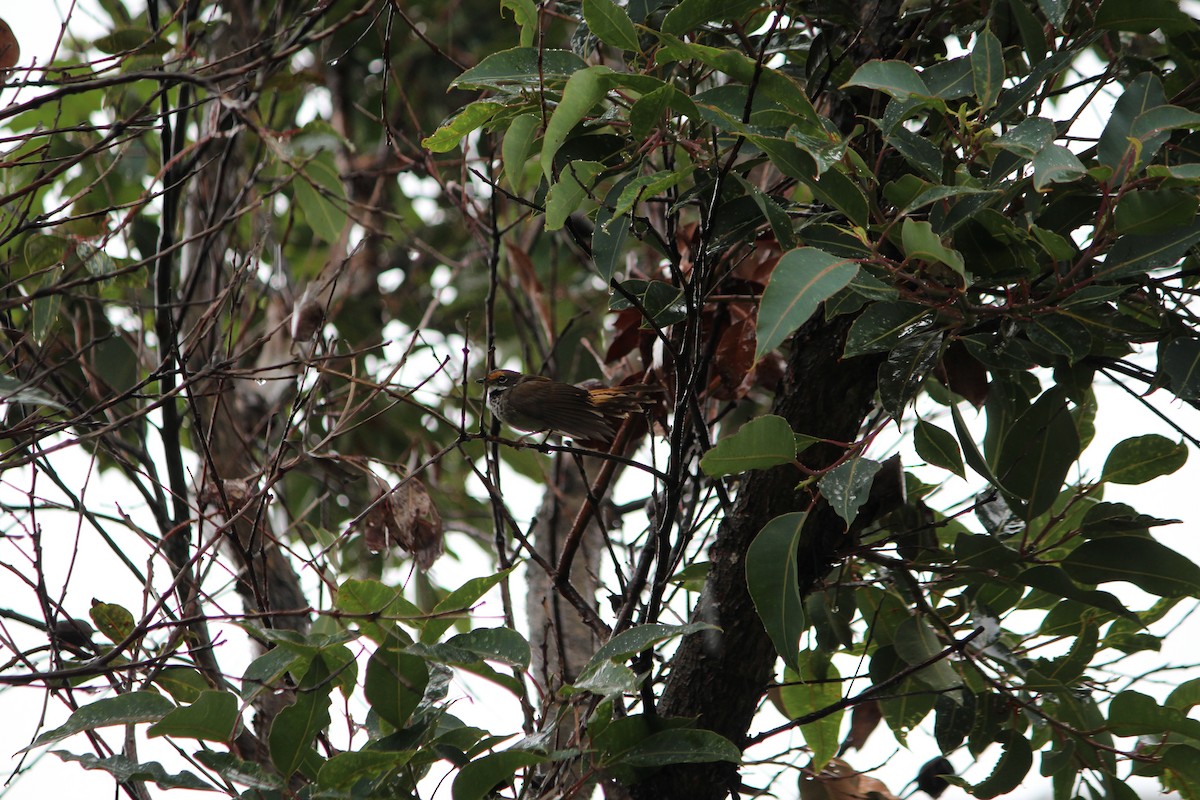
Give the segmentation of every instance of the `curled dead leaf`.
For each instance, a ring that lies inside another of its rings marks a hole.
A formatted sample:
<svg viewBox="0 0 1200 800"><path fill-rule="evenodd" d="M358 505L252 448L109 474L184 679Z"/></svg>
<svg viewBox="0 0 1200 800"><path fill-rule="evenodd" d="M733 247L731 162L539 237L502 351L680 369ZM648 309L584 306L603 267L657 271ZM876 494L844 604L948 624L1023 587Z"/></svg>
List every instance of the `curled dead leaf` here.
<svg viewBox="0 0 1200 800"><path fill-rule="evenodd" d="M409 477L392 490L380 477L368 472L376 502L361 521L365 544L373 552L381 551L394 544L412 555L421 570L428 570L442 553L444 546L444 532L440 515L424 484L419 479Z"/></svg>
<svg viewBox="0 0 1200 800"><path fill-rule="evenodd" d="M882 782L856 770L841 758L834 758L819 772L814 774L809 769L803 772L799 782L800 800L900 800Z"/></svg>
<svg viewBox="0 0 1200 800"><path fill-rule="evenodd" d="M7 81L11 77L20 57L20 49L19 44L11 28L4 20L0 18L0 81Z"/></svg>

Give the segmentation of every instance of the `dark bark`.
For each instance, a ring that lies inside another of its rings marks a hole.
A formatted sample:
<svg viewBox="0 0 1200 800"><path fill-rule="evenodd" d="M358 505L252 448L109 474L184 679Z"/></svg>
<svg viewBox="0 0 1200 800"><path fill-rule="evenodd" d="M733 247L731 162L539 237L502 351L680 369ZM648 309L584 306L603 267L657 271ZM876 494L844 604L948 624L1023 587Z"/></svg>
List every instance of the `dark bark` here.
<svg viewBox="0 0 1200 800"><path fill-rule="evenodd" d="M712 567L693 618L720 626L721 630L686 637L673 659L659 708L662 716L697 718L697 724L742 744L770 677L777 654L758 617L746 587L744 555L751 541L768 521L781 514L809 509L811 495L795 491L799 475L791 465L746 474L731 513L723 520L710 552ZM854 440L875 395L877 359L864 357L843 362L840 356L850 320L842 316L829 323L808 324L795 339L785 378L773 411L785 418L796 432L841 441ZM738 782L738 765L726 763L678 765L661 771L635 789L634 796L643 800L674 798L697 800L723 797ZM822 504L809 516L799 555L800 588L803 594L828 573L848 539L844 523ZM824 446L811 449L804 459L811 467L828 466L843 453L839 448Z"/></svg>

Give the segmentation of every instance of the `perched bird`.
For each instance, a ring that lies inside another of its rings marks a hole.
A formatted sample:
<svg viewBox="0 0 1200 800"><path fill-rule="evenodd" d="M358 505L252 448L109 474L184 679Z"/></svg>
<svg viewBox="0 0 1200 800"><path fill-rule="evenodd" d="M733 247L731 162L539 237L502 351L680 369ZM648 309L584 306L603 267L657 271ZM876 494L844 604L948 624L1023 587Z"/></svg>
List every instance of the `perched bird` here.
<svg viewBox="0 0 1200 800"><path fill-rule="evenodd" d="M605 440L611 438L619 421L629 414L643 410L652 405L659 389L643 384L595 388L584 388L537 375L524 374L509 370L494 370L477 382L487 387L487 404L494 416L512 428L526 432L552 432L580 440Z"/></svg>

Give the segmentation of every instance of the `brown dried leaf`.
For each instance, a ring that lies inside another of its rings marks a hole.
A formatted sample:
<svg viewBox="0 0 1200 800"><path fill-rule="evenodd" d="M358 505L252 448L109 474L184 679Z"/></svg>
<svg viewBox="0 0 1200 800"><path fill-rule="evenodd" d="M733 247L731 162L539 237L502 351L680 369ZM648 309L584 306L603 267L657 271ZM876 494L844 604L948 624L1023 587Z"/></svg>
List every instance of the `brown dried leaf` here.
<svg viewBox="0 0 1200 800"><path fill-rule="evenodd" d="M852 749L861 749L882 719L881 709L877 701L872 700L856 705L853 710L850 729L841 747L841 752L844 753Z"/></svg>
<svg viewBox="0 0 1200 800"><path fill-rule="evenodd" d="M506 240L509 263L521 289L530 299L547 342L552 342L555 338L555 331L552 322L550 307L545 295L545 290L537 276L536 269L529 255L512 241Z"/></svg>
<svg viewBox="0 0 1200 800"><path fill-rule="evenodd" d="M799 787L802 800L899 800L882 782L857 771L841 758L834 758L816 775L805 773L801 779Z"/></svg>
<svg viewBox="0 0 1200 800"><path fill-rule="evenodd" d="M988 392L988 384L987 371L983 364L969 354L965 347L956 341L948 347L936 372L936 377L952 391L958 394L977 408L981 408L986 400Z"/></svg>
<svg viewBox="0 0 1200 800"><path fill-rule="evenodd" d="M372 552L379 552L394 544L412 555L421 570L428 570L444 550L444 532L440 515L424 484L416 478L408 478L392 490L380 477L368 472L376 502L360 522L365 543Z"/></svg>
<svg viewBox="0 0 1200 800"><path fill-rule="evenodd" d="M4 20L0 18L0 81L6 81L13 73L13 69L18 63L20 56L20 49L19 44L11 28Z"/></svg>

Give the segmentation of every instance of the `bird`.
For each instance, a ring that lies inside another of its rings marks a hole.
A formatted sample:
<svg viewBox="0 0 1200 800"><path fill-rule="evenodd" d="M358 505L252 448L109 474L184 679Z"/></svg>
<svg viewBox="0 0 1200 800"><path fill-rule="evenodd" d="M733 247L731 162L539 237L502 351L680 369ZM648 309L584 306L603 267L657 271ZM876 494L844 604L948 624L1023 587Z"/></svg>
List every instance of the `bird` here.
<svg viewBox="0 0 1200 800"><path fill-rule="evenodd" d="M585 388L538 375L526 374L511 370L495 369L476 382L487 387L487 406L495 417L510 427L527 433L546 432L563 435L576 440L611 440L618 422L629 414L644 410L651 406L660 390L656 387L640 384L593 388Z"/></svg>

